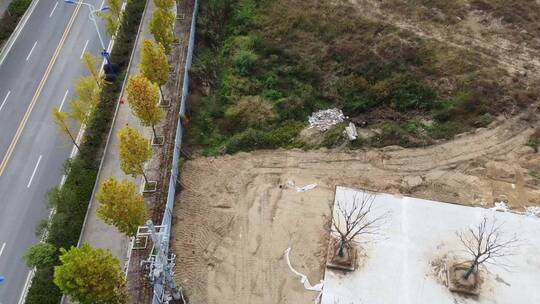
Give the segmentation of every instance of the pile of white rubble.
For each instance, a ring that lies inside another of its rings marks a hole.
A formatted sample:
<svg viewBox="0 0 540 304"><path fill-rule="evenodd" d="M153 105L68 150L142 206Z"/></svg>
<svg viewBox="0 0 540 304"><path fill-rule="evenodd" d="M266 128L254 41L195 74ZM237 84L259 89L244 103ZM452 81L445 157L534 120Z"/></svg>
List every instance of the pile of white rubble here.
<svg viewBox="0 0 540 304"><path fill-rule="evenodd" d="M309 119L310 128L316 128L321 131L325 131L329 129L333 126L344 121L346 118L341 110L336 108L331 109L323 110L312 113Z"/></svg>

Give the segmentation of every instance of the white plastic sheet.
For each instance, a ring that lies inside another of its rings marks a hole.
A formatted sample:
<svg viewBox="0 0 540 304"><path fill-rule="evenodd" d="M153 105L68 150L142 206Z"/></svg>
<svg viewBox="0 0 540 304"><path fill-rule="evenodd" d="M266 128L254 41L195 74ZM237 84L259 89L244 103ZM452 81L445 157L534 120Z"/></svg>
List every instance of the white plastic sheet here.
<svg viewBox="0 0 540 304"><path fill-rule="evenodd" d="M289 246L284 252L284 256L290 270L296 275L300 277L300 282L305 286L303 287L307 290L314 291L320 292L319 293L315 300L315 303L319 303L322 295L323 286L323 282L321 279L320 283L315 285L311 285L306 275L300 273L293 268L290 262L289 254L291 249Z"/></svg>
<svg viewBox="0 0 540 304"><path fill-rule="evenodd" d="M319 185L317 184L309 184L302 187L300 187L296 186L294 181L288 181L288 185L291 189L292 188L296 189L297 192L305 192L309 190L311 190L317 187Z"/></svg>

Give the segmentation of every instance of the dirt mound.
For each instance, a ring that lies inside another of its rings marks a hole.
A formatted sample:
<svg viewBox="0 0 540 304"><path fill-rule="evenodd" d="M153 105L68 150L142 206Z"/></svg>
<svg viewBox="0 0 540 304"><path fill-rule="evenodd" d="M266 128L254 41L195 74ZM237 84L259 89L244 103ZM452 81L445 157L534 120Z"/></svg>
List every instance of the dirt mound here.
<svg viewBox="0 0 540 304"><path fill-rule="evenodd" d="M186 162L182 176L183 190L178 198L173 229L172 250L178 256L177 277L193 303L223 304L280 303L310 303L317 294L305 290L288 268L282 256L284 250L291 245L291 260L294 267L308 276L312 283L317 283L323 275L327 241L324 237L329 226L330 206L337 185L394 193L403 193L411 196L448 202L491 207L494 201L505 200L510 207L522 210L524 206L540 205L540 180L530 170L540 170L540 155L525 145L539 123L516 117L506 120L500 119L489 127L470 134L464 134L452 141L422 149L406 149L395 147L362 151L344 152L328 150L310 151L261 151L214 158L198 158ZM318 187L304 192L298 192L289 181L299 186L316 183Z"/></svg>

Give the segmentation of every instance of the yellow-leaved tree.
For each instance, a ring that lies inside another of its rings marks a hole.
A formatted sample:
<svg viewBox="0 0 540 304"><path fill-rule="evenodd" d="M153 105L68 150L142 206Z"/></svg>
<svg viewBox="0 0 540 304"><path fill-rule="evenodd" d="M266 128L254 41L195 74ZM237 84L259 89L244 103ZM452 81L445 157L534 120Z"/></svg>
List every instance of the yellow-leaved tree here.
<svg viewBox="0 0 540 304"><path fill-rule="evenodd" d="M159 88L161 95L163 96L162 88L161 87L166 84L169 78L169 66L165 52L164 47L160 44L155 45L150 39L144 39L141 52L141 59L140 68L141 72L146 78L152 82L157 84Z"/></svg>
<svg viewBox="0 0 540 304"><path fill-rule="evenodd" d="M155 127L161 120L163 115L162 109L158 106L159 97L158 86L150 81L143 74L140 74L129 77L128 84L126 89L128 97L128 103L134 114L139 120L142 126L151 127L155 138L156 140L157 138Z"/></svg>
<svg viewBox="0 0 540 304"><path fill-rule="evenodd" d="M76 141L76 137L75 132L71 127L69 120L69 118L68 113L64 112L61 112L59 108L58 107L54 107L52 111L52 114L53 122L57 127L58 131L64 136L70 139L75 146L80 152L80 148Z"/></svg>
<svg viewBox="0 0 540 304"><path fill-rule="evenodd" d="M97 57L94 56L88 52L83 53L82 61L84 66L96 83L98 87L102 87L103 79L100 73L100 63Z"/></svg>
<svg viewBox="0 0 540 304"><path fill-rule="evenodd" d="M170 10L176 5L176 1L174 0L154 0L154 5L155 3L156 8L164 10Z"/></svg>
<svg viewBox="0 0 540 304"><path fill-rule="evenodd" d="M136 236L138 226L143 225L148 215L148 211L144 204L144 199L142 195L138 193L136 187L133 183L126 180L122 181L118 181L113 177L108 177L101 185L96 197L100 204L97 209L97 216L106 223L113 225L121 232L130 237Z"/></svg>
<svg viewBox="0 0 540 304"><path fill-rule="evenodd" d="M54 283L63 293L78 303L85 304L105 303L112 304L123 304L129 302L129 298L125 287L126 283L123 271L121 270L120 263L110 252L102 249L94 249L87 243L83 243L80 248L73 247L68 251L61 247L60 265L54 267Z"/></svg>
<svg viewBox="0 0 540 304"><path fill-rule="evenodd" d="M75 84L75 90L77 94L78 98L71 101L70 104L70 111L69 115L73 120L77 122L78 126L86 125L93 114L99 102L101 93L101 89L95 82L92 77L89 76L85 77L80 77Z"/></svg>
<svg viewBox="0 0 540 304"><path fill-rule="evenodd" d="M160 43L164 48L166 53L169 54L171 50L171 46L174 41L173 27L174 21L174 14L170 11L161 9L157 9L153 14L149 24L149 29L157 43Z"/></svg>
<svg viewBox="0 0 540 304"><path fill-rule="evenodd" d="M152 150L147 139L144 138L137 130L126 124L118 133L119 145L120 167L125 174L135 177L141 174L144 178L147 185L149 183L144 171L144 163L150 159L152 155Z"/></svg>
<svg viewBox="0 0 540 304"><path fill-rule="evenodd" d="M99 12L98 11L98 15L106 22L106 28L107 32L111 37L115 34L119 26L120 22L120 18L122 13L121 9L122 5L122 0L107 0L107 6L108 8L107 13Z"/></svg>

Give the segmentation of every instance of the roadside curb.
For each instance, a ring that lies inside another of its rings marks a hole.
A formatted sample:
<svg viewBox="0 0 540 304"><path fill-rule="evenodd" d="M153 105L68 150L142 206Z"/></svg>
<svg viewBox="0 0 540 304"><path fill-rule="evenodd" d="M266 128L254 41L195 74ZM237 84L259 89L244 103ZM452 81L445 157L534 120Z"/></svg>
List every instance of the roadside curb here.
<svg viewBox="0 0 540 304"><path fill-rule="evenodd" d="M17 25L12 33L0 51L0 67L5 59L5 58L11 49L16 39L24 27L24 26L40 0L32 0L32 2L19 21Z"/></svg>

